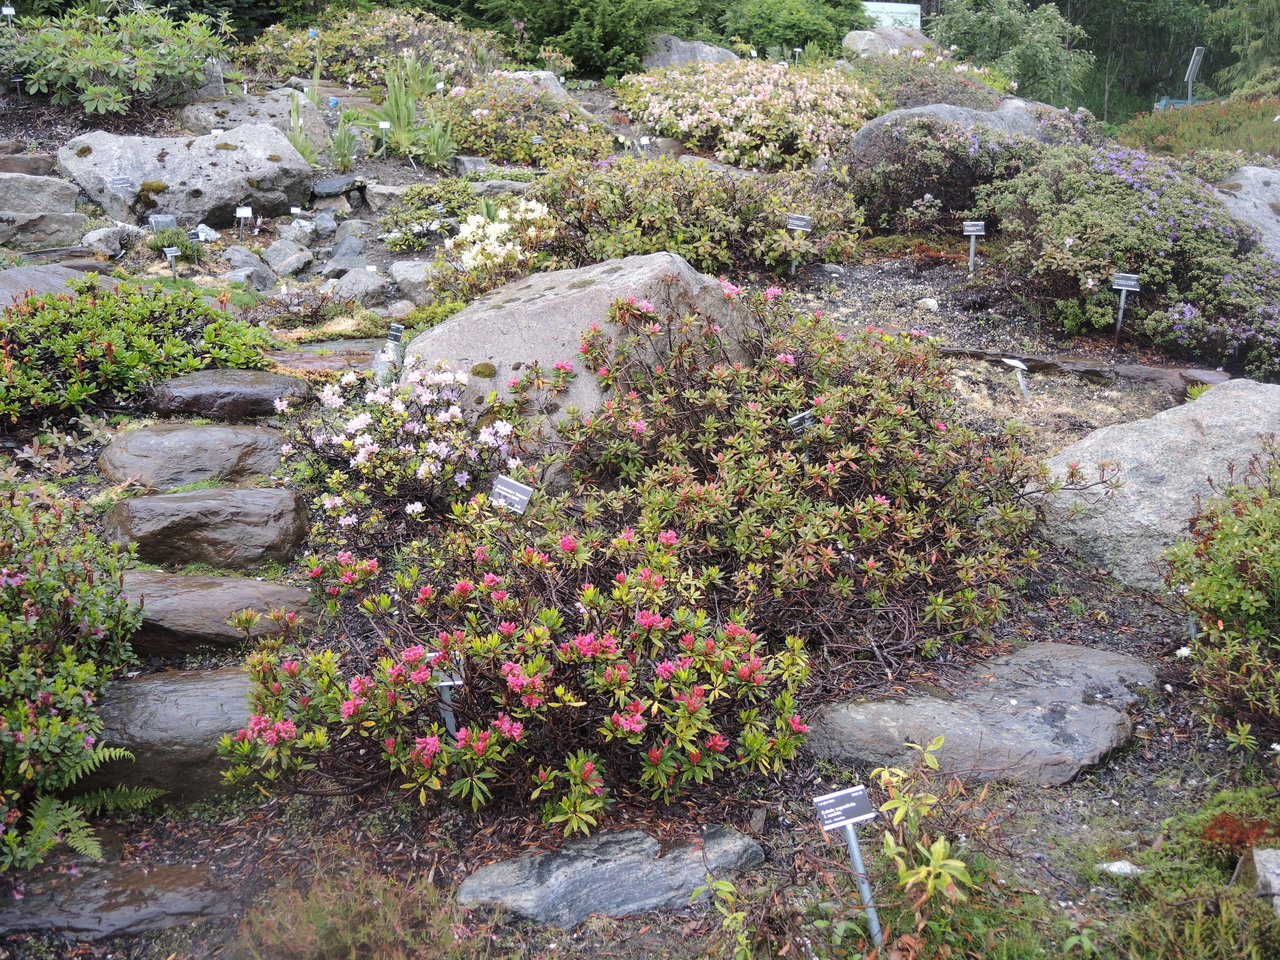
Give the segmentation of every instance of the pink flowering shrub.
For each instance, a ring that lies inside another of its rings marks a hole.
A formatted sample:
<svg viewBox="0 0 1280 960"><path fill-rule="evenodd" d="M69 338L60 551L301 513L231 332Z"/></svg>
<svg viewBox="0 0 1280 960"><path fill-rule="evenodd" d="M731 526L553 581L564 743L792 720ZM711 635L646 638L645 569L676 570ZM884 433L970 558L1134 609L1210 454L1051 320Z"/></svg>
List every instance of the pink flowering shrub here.
<svg viewBox="0 0 1280 960"><path fill-rule="evenodd" d="M618 102L639 120L652 126L662 136L675 137L693 149L708 151L719 161L741 167L767 170L800 168L816 157L833 155L869 117L879 112L881 104L851 73L838 70L746 60L732 63L692 64L676 69L628 76L617 86Z"/></svg>
<svg viewBox="0 0 1280 960"><path fill-rule="evenodd" d="M159 791L100 791L83 799L56 799L101 763L125 757L125 751L100 745L102 722L96 704L109 680L134 660L128 641L141 620L140 608L122 592L122 575L131 557L130 549L100 542L88 529L86 511L77 502L50 499L12 489L0 495L0 872L33 867L63 841L82 855L98 856L98 846L83 816L87 811L149 800Z"/></svg>
<svg viewBox="0 0 1280 960"><path fill-rule="evenodd" d="M454 519L441 538L409 548L393 589L379 594L356 584L344 584L364 610L389 614L396 627L379 654L364 663L271 640L248 661L256 683L251 723L222 744L240 778L257 769L271 778L316 768L330 781L353 790L380 784L408 789L423 802L438 792L478 809L499 794L542 800L543 820L569 833L593 830L616 793L639 792L664 801L727 770L777 772L794 754L807 728L796 710L795 695L809 668L800 639L788 638L771 648L736 618L715 619L702 602L702 581L683 566L675 531L645 537L628 528L611 537L595 527L568 534L547 510L522 523L481 498L454 506ZM323 584L340 571L333 569L316 578Z"/></svg>

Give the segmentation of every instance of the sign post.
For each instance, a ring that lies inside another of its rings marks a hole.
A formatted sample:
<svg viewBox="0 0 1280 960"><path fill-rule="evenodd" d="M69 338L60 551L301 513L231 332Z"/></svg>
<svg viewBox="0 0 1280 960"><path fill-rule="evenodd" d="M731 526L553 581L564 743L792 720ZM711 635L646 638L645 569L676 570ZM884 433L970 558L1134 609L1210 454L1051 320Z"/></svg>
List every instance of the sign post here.
<svg viewBox="0 0 1280 960"><path fill-rule="evenodd" d="M875 818L876 811L869 798L865 786L860 785L848 789L815 797L814 802L824 834L842 828L852 861L864 907L867 913L872 940L877 948L882 944L882 931L854 825Z"/></svg>
<svg viewBox="0 0 1280 960"><path fill-rule="evenodd" d="M390 121L382 120L377 125L380 132L381 140L381 153L385 156L387 148L387 131L390 130L392 125Z"/></svg>
<svg viewBox="0 0 1280 960"><path fill-rule="evenodd" d="M452 688L464 685L463 665L460 660L455 659L456 672L447 673L440 677L437 687L439 692L441 716L450 735L457 737L457 722L453 707Z"/></svg>
<svg viewBox="0 0 1280 960"><path fill-rule="evenodd" d="M1140 292L1140 279L1138 275L1122 273L1115 273L1112 277L1112 288L1120 292L1120 300L1114 342L1118 344L1125 311L1128 292Z"/></svg>
<svg viewBox="0 0 1280 960"><path fill-rule="evenodd" d="M786 229L795 232L798 240L800 235L811 232L813 228L813 218L809 216L794 214L788 214L786 218ZM795 275L797 271L796 261L793 259L790 266L790 274Z"/></svg>
<svg viewBox="0 0 1280 960"><path fill-rule="evenodd" d="M1206 47L1198 46L1193 49L1191 59L1185 77L1185 81L1187 85L1187 102L1189 106L1194 102L1193 95L1193 85L1203 61Z"/></svg>
<svg viewBox="0 0 1280 960"><path fill-rule="evenodd" d="M239 241L244 242L244 236L245 222L252 217L252 208L249 206L237 206L235 210L235 216L239 224Z"/></svg>
<svg viewBox="0 0 1280 960"><path fill-rule="evenodd" d="M1025 401L1029 401L1029 393L1024 376L1024 371L1029 370L1023 361L1013 358L1004 358L1002 362L1007 365L1015 369L1017 380Z"/></svg>
<svg viewBox="0 0 1280 960"><path fill-rule="evenodd" d="M8 28L13 26L12 21L16 11L12 5L5 5L0 8L0 13L2 13L6 19Z"/></svg>
<svg viewBox="0 0 1280 960"><path fill-rule="evenodd" d="M970 242L969 261L969 274L971 275L975 272L976 256L976 245L978 236L985 236L985 221L963 221L963 235L969 237Z"/></svg>
<svg viewBox="0 0 1280 960"><path fill-rule="evenodd" d="M180 248L176 247L164 247L162 252L168 260L170 266L173 279L178 279L176 264L178 256L180 255Z"/></svg>

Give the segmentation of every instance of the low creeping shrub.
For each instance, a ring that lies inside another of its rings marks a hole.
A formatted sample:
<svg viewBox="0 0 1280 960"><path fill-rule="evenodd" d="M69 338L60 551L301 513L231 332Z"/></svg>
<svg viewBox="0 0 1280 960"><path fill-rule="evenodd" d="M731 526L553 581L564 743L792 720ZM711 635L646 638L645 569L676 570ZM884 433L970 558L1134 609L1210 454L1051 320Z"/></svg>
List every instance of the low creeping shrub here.
<svg viewBox="0 0 1280 960"><path fill-rule="evenodd" d="M572 102L562 101L544 92L538 93L522 82L499 73L473 86L455 87L439 105L439 115L450 124L460 152L478 154L494 162L545 167L562 158L599 159L609 155L613 147L612 139L601 125L589 116L577 112Z"/></svg>
<svg viewBox="0 0 1280 960"><path fill-rule="evenodd" d="M1209 103L1183 108L1136 115L1122 126L1117 136L1122 145L1160 155L1178 155L1205 150L1232 152L1280 157L1280 126L1273 121L1280 112L1280 98L1271 100Z"/></svg>
<svg viewBox="0 0 1280 960"><path fill-rule="evenodd" d="M103 762L125 758L128 753L97 743L102 725L95 704L109 680L134 660L128 641L140 622L139 607L122 593L122 574L131 557L130 549L100 542L87 526L80 504L11 490L0 495L0 872L35 867L58 843L66 843L83 856L100 857L100 848L84 817L92 811L141 805L158 795L160 791L117 789L96 791L78 798L61 799L61 794Z"/></svg>
<svg viewBox="0 0 1280 960"><path fill-rule="evenodd" d="M852 59L846 67L885 102L885 109L903 109L930 104L942 103L974 109L994 110L1002 95L1016 89L1016 85L990 66L979 66L966 61L957 61L931 47L927 49L901 50Z"/></svg>
<svg viewBox="0 0 1280 960"><path fill-rule="evenodd" d="M321 75L352 86L379 87L388 68L407 55L434 69L450 82L466 83L487 74L499 61L497 38L488 32L468 30L430 14L377 7L344 12L337 5L313 28L298 28L281 22L267 29L252 43L237 49L237 59L251 68L276 76L311 76L318 63Z"/></svg>
<svg viewBox="0 0 1280 960"><path fill-rule="evenodd" d="M197 292L181 289L164 290L121 283L106 289L92 276L76 283L71 294L49 294L8 305L0 319L0 366L6 374L0 381L0 422L74 411L127 398L150 383L207 366L265 367L263 351L271 342L267 333L210 307Z"/></svg>
<svg viewBox="0 0 1280 960"><path fill-rule="evenodd" d="M379 221L380 229L394 236L387 243L394 250L418 250L430 245L433 234L443 234L445 218L462 220L479 210L479 201L466 180L459 178L446 178L434 182L414 184L405 191Z"/></svg>
<svg viewBox="0 0 1280 960"><path fill-rule="evenodd" d="M1166 552L1166 581L1185 603L1201 628L1189 648L1197 690L1207 699L1210 720L1226 729L1245 723L1265 745L1280 739L1280 592L1280 464L1273 449L1252 461L1204 502L1191 522L1191 536Z"/></svg>
<svg viewBox="0 0 1280 960"><path fill-rule="evenodd" d="M530 195L544 202L558 227L548 251L568 265L578 266L617 257L665 251L679 254L701 271L712 273L759 271L783 272L792 264L845 261L854 256L862 230L862 212L846 192L815 190L811 174L798 172L778 175L771 178L735 177L666 157L648 160L627 156L594 163L563 163L538 182ZM813 230L805 235L785 230L788 213L812 216Z"/></svg>
<svg viewBox="0 0 1280 960"><path fill-rule="evenodd" d="M143 104L164 103L205 83L204 61L222 55L226 46L212 20L199 14L178 21L152 9L122 13L101 19L85 8L77 8L59 18L21 18L15 23L19 34L4 46L6 76L23 75L28 92L50 95L52 102L60 105L79 104L87 114L125 114Z"/></svg>
<svg viewBox="0 0 1280 960"><path fill-rule="evenodd" d="M752 61L733 63L696 65L626 77L617 88L619 103L661 135L677 138L692 149L709 151L718 161L743 167L769 170L799 168L817 157L834 154L865 121L879 111L881 103L848 71Z"/></svg>
<svg viewBox="0 0 1280 960"><path fill-rule="evenodd" d="M1070 331L1115 326L1115 295L1109 290L1111 273L1120 270L1141 275L1142 293L1128 300L1125 325L1173 352L1269 379L1280 370L1280 264L1261 249L1255 230L1231 217L1206 185L1182 175L1174 165L1142 152L1118 147L1064 146L1048 148L1038 163L978 189L976 207L1004 233L1006 262L1022 281L1020 294Z"/></svg>

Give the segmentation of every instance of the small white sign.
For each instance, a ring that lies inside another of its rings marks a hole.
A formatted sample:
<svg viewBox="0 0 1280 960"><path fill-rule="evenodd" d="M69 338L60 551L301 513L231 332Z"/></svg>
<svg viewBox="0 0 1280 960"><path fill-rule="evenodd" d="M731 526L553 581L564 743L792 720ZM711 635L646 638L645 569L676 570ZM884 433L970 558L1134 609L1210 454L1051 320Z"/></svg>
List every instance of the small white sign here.
<svg viewBox="0 0 1280 960"><path fill-rule="evenodd" d="M436 83L436 90L439 92L443 92L445 88L445 84L443 80Z"/></svg>
<svg viewBox="0 0 1280 960"><path fill-rule="evenodd" d="M532 487L525 485L506 476L500 476L495 479L492 490L492 499L497 503L519 514L524 513L534 491Z"/></svg>
<svg viewBox="0 0 1280 960"><path fill-rule="evenodd" d="M1029 369L1024 362L1015 358L1003 358L1002 362L1009 366L1022 371L1026 371Z"/></svg>
<svg viewBox="0 0 1280 960"><path fill-rule="evenodd" d="M390 121L382 120L384 121L379 121L377 125L380 130L390 130L392 126Z"/></svg>
<svg viewBox="0 0 1280 960"><path fill-rule="evenodd" d="M544 138L539 135L534 135L530 137L530 142L535 145L539 145L544 142Z"/></svg>
<svg viewBox="0 0 1280 960"><path fill-rule="evenodd" d="M295 206L290 208L290 212L292 216L297 217L302 216L303 210L299 207Z"/></svg>
<svg viewBox="0 0 1280 960"><path fill-rule="evenodd" d="M225 133L225 128L212 128L210 132L213 135L221 135Z"/></svg>
<svg viewBox="0 0 1280 960"><path fill-rule="evenodd" d="M963 221L963 236L985 236L985 221Z"/></svg>
<svg viewBox="0 0 1280 960"><path fill-rule="evenodd" d="M651 142L651 138L647 136L642 136L639 141L641 145L645 147L649 146Z"/></svg>
<svg viewBox="0 0 1280 960"><path fill-rule="evenodd" d="M111 185L117 188L126 189L132 187L132 181L127 177L113 177L111 180Z"/></svg>
<svg viewBox="0 0 1280 960"><path fill-rule="evenodd" d="M366 265L366 271L372 273L376 273L378 269L376 265Z"/></svg>
<svg viewBox="0 0 1280 960"><path fill-rule="evenodd" d="M235 210L235 217L239 219L247 219L253 216L251 206L238 206Z"/></svg>
<svg viewBox="0 0 1280 960"><path fill-rule="evenodd" d="M164 247L162 250L163 254L169 259L175 259L179 256L181 251L178 247Z"/></svg>
<svg viewBox="0 0 1280 960"><path fill-rule="evenodd" d="M0 7L0 14L9 17L14 16L16 12L14 7L10 5L7 5Z"/></svg>

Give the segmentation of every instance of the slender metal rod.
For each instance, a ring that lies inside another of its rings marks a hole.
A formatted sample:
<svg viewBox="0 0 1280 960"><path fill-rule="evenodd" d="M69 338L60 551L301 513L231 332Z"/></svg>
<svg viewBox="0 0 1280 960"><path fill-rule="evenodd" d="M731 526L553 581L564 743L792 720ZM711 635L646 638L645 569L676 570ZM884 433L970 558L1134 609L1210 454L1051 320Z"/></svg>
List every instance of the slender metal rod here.
<svg viewBox="0 0 1280 960"><path fill-rule="evenodd" d="M975 271L977 235L971 235L970 238L969 265L969 274L973 274Z"/></svg>
<svg viewBox="0 0 1280 960"><path fill-rule="evenodd" d="M1118 345L1118 341L1123 323L1125 309L1127 298L1127 289L1120 289L1120 301L1116 327L1115 334L1115 341Z"/></svg>
<svg viewBox="0 0 1280 960"><path fill-rule="evenodd" d="M858 840L852 824L845 824L844 829L845 837L854 866L859 889L868 918L872 939L877 949L882 943L883 935L877 911L873 903L872 892L869 879L866 872Z"/></svg>

